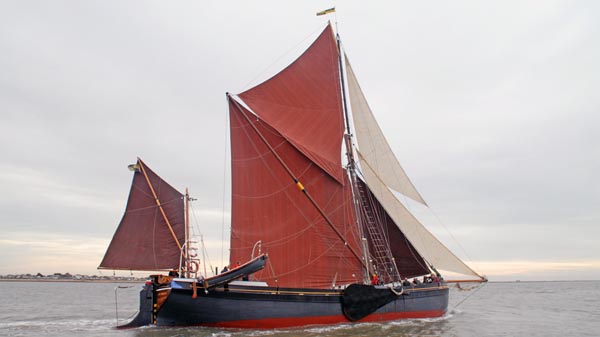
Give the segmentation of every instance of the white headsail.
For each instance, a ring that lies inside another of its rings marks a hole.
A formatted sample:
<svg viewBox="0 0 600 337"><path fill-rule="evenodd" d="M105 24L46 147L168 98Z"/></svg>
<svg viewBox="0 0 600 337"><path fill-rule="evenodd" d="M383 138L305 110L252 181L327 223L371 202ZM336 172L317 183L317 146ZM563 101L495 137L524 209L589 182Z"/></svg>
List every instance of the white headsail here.
<svg viewBox="0 0 600 337"><path fill-rule="evenodd" d="M364 158L369 162L372 168L387 186L422 204L427 205L408 177L395 156L371 111L348 60L346 56L345 63L348 80L349 95L352 111L357 142Z"/></svg>
<svg viewBox="0 0 600 337"><path fill-rule="evenodd" d="M465 275L481 278L478 274L457 257L419 222L394 195L389 188L393 189L416 201L426 204L402 168L386 140L370 109L349 62L346 57L346 70L348 77L348 87L357 142L359 146L358 155L362 174L369 188L399 228L423 258L436 268Z"/></svg>

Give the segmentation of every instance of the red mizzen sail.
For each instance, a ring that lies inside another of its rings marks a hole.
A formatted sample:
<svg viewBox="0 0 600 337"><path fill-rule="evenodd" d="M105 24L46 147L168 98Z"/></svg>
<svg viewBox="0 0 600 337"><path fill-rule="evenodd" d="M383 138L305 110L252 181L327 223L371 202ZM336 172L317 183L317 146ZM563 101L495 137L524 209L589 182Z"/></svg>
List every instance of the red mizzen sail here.
<svg viewBox="0 0 600 337"><path fill-rule="evenodd" d="M184 202L183 195L163 180L139 159L134 167L135 171L125 213L99 267L103 269L138 270L165 270L178 269L180 261L180 246L184 244L185 236Z"/></svg>

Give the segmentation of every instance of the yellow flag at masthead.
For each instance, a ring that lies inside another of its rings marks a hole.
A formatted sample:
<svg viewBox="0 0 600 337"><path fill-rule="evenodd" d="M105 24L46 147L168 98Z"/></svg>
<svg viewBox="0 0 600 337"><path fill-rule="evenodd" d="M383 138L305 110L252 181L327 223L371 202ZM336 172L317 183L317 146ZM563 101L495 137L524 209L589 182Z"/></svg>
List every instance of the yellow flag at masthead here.
<svg viewBox="0 0 600 337"><path fill-rule="evenodd" d="M331 13L335 12L335 7L334 7L327 9L316 13L317 16L325 15Z"/></svg>

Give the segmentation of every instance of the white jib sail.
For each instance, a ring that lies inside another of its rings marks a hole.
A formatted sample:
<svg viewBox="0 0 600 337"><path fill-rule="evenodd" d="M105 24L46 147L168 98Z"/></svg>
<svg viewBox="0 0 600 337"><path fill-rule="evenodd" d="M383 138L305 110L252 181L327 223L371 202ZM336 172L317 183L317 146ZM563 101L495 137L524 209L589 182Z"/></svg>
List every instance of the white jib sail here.
<svg viewBox="0 0 600 337"><path fill-rule="evenodd" d="M420 254L430 263L438 269L481 278L478 274L457 257L416 219L394 195L387 187L391 188L414 200L427 205L398 162L374 117L346 56L345 61L348 82L349 94L356 137L360 150L358 154L364 179L371 191L406 237Z"/></svg>
<svg viewBox="0 0 600 337"><path fill-rule="evenodd" d="M396 158L374 117L347 58L345 56L345 63L348 81L349 94L356 137L360 151L364 157L370 164L373 170L387 186L420 203L427 205L424 200L414 186Z"/></svg>

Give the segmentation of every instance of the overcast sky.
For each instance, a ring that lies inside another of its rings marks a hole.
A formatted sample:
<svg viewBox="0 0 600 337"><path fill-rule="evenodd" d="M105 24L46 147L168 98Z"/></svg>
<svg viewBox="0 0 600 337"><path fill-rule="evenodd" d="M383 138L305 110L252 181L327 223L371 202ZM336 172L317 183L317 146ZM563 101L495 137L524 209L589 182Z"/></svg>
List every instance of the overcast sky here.
<svg viewBox="0 0 600 337"><path fill-rule="evenodd" d="M49 272L94 273L124 211L132 175L126 168L139 155L149 166L179 190L189 187L197 201L192 205L214 266L220 264L223 229L229 237L229 184L226 92L238 93L287 65L332 17L316 17L314 13L332 6L333 1L2 1L0 9L0 274ZM600 279L600 63L600 3L593 1L517 1L388 2L338 1L336 5L340 34L361 86L396 155L431 208L411 207L428 228L469 264L492 280L537 279Z"/></svg>

